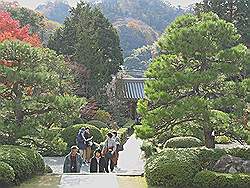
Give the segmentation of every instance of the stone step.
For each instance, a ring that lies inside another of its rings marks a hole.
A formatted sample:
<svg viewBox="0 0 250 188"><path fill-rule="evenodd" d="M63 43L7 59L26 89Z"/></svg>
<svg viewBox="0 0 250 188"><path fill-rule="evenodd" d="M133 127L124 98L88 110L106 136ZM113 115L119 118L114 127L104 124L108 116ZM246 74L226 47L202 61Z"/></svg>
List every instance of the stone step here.
<svg viewBox="0 0 250 188"><path fill-rule="evenodd" d="M83 175L77 174L63 174L61 178L60 185L59 187L62 188L98 188L103 187L112 188L116 188L120 187L118 185L117 179L115 174L87 174Z"/></svg>

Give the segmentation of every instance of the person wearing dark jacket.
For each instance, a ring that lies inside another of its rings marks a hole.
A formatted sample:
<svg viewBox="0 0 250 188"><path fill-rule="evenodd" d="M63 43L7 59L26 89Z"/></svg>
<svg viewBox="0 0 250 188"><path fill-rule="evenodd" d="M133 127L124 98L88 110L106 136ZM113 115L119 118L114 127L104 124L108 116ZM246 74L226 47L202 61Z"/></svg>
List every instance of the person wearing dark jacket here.
<svg viewBox="0 0 250 188"><path fill-rule="evenodd" d="M95 152L94 158L93 156L90 163L90 173L103 173L107 172L106 166L107 167L106 163L106 159L101 155L101 150L99 149L98 148Z"/></svg>
<svg viewBox="0 0 250 188"><path fill-rule="evenodd" d="M77 153L78 151L78 147L76 146L72 146L71 148L71 152L65 157L63 169L63 173L80 173L80 171L83 161L81 155Z"/></svg>

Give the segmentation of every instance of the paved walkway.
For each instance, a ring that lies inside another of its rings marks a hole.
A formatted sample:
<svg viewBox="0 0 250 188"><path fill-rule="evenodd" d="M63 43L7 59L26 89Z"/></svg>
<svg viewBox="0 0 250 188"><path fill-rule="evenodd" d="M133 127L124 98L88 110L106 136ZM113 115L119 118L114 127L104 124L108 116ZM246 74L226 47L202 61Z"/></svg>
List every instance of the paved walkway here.
<svg viewBox="0 0 250 188"><path fill-rule="evenodd" d="M116 176L113 174L95 174L83 175L75 174L70 175L64 174L62 176L59 188L98 188L102 187L107 188L119 188Z"/></svg>
<svg viewBox="0 0 250 188"><path fill-rule="evenodd" d="M140 148L142 144L142 140L136 138L135 135L132 135L128 140L124 146L124 151L120 152L119 151L119 155L118 166L120 170L117 171L117 173L121 173L125 175L139 175L143 173L144 172L144 168L145 162L143 159L143 157L142 152Z"/></svg>
<svg viewBox="0 0 250 188"><path fill-rule="evenodd" d="M144 171L144 166L145 162L142 157L142 152L140 148L141 144L142 144L142 140L136 138L133 134L128 140L124 146L124 151L120 152L120 156L118 162L118 169L115 170L116 173L122 175L139 175L143 173ZM44 159L45 163L51 167L54 173L58 174L62 174L63 165L64 159L64 157L44 157ZM88 173L89 171L89 167L84 165L81 170L81 173Z"/></svg>
<svg viewBox="0 0 250 188"><path fill-rule="evenodd" d="M81 170L81 174L63 174L61 178L60 184L60 188L81 188L79 187L90 188L104 187L113 188L118 188L117 175L130 175L128 176L140 175L144 173L144 166L145 162L142 157L142 152L140 148L142 141L136 138L133 134L128 140L124 146L124 151L120 152L120 155L118 163L118 169L116 169L114 173L106 174L88 174L89 170L89 166L83 166ZM63 163L64 161L64 157L44 157L45 163L51 167L54 173L58 174L62 174Z"/></svg>

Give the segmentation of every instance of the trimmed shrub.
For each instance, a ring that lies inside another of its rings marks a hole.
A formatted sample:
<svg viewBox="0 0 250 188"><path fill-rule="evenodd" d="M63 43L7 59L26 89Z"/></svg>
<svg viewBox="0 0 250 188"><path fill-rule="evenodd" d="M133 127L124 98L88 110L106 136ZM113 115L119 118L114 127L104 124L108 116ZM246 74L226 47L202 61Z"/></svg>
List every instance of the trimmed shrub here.
<svg viewBox="0 0 250 188"><path fill-rule="evenodd" d="M34 176L35 175L39 175L44 173L45 169L45 165L43 159L40 154L39 155L36 151L26 148L17 146L5 145L4 146L0 146L0 161L6 163L12 167L14 171L15 175L15 183L17 184Z"/></svg>
<svg viewBox="0 0 250 188"><path fill-rule="evenodd" d="M224 135L222 136L216 136L215 138L215 142L218 144L227 144L231 142L231 139L228 137Z"/></svg>
<svg viewBox="0 0 250 188"><path fill-rule="evenodd" d="M67 147L70 148L71 146L76 144L76 137L79 130L80 129L84 127L85 129L86 127L90 128L90 133L93 137L93 141L99 143L101 143L104 139L100 130L96 127L92 125L86 124L78 124L66 128L61 132L61 136L66 143L67 143Z"/></svg>
<svg viewBox="0 0 250 188"><path fill-rule="evenodd" d="M191 137L175 137L173 138L172 138L166 141L165 145L163 146L166 148L184 148L199 147L203 145L201 140L197 139L199 138Z"/></svg>
<svg viewBox="0 0 250 188"><path fill-rule="evenodd" d="M107 135L110 131L110 129L106 128L101 128L100 130L102 134L103 138L106 138Z"/></svg>
<svg viewBox="0 0 250 188"><path fill-rule="evenodd" d="M156 148L152 142L145 140L144 139L142 146L141 145L141 150L144 151L146 159L147 158L151 156L157 151Z"/></svg>
<svg viewBox="0 0 250 188"><path fill-rule="evenodd" d="M146 164L145 171L146 178L149 184L173 188L181 187L183 188L188 187L193 180L195 172L198 172L200 169L205 170L211 170L217 161L223 156L227 154L243 158L241 159L250 160L250 148L243 148L221 149L210 149L203 147L199 148L167 148L163 150L159 153L153 156L148 159ZM241 188L242 181L244 182L249 179L244 175L242 176L235 176L239 178L234 179L235 182L239 181L234 187ZM199 188L205 188L206 184L205 185L197 184ZM215 186L214 188L224 188L219 186L217 187ZM242 188L245 188L244 185Z"/></svg>
<svg viewBox="0 0 250 188"><path fill-rule="evenodd" d="M158 186L163 186L169 188L181 188L179 187L186 188L192 186L194 176L201 170L199 163L198 157L192 152L188 150L180 149L166 149L161 152L155 155L148 159L145 168L145 176L147 181L149 185Z"/></svg>
<svg viewBox="0 0 250 188"><path fill-rule="evenodd" d="M92 120L88 122L87 123L87 124L92 125L100 129L103 128L109 128L109 126L105 123L101 121L97 120Z"/></svg>
<svg viewBox="0 0 250 188"><path fill-rule="evenodd" d="M249 147L247 148L233 148L225 150L227 151L227 154L237 157L239 157L245 160L250 160L250 149Z"/></svg>
<svg viewBox="0 0 250 188"><path fill-rule="evenodd" d="M200 147L202 148L189 148L183 149L183 150L194 153L199 159L200 164L202 167L202 169L209 170L211 170L217 161L223 156L228 154L237 157L239 157L245 160L250 160L250 148L240 148L222 149L217 148L215 149L209 149L205 147Z"/></svg>
<svg viewBox="0 0 250 188"><path fill-rule="evenodd" d="M170 132L165 132L161 134L159 134L154 138L156 142L162 145L163 145L170 139L174 137L172 133Z"/></svg>
<svg viewBox="0 0 250 188"><path fill-rule="evenodd" d="M120 128L117 132L120 139L120 144L123 145L126 143L128 135L128 128Z"/></svg>
<svg viewBox="0 0 250 188"><path fill-rule="evenodd" d="M241 188L249 188L250 186L250 175L242 174L232 174L220 173L209 171L202 171L198 173L197 173L194 179L193 185L197 188Z"/></svg>
<svg viewBox="0 0 250 188"><path fill-rule="evenodd" d="M94 117L94 119L99 120L99 121L107 123L107 124L110 123L111 118L112 118L109 112L107 112L104 110L102 110L98 109L95 114Z"/></svg>
<svg viewBox="0 0 250 188"><path fill-rule="evenodd" d="M13 184L13 183L15 179L15 174L13 168L8 164L4 162L1 162L0 160L0 187L6 187L12 184Z"/></svg>

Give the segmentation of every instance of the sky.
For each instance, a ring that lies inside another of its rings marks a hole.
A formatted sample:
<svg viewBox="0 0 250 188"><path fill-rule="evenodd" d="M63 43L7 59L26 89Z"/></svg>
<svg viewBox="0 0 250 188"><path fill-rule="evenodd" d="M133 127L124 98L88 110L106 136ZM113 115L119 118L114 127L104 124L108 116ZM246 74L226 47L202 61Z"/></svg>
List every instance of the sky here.
<svg viewBox="0 0 250 188"><path fill-rule="evenodd" d="M27 7L33 9L35 9L37 5L38 5L44 2L49 1L47 0L16 0L18 2L19 2L21 6ZM180 6L185 7L191 4L202 1L200 0L168 0L171 4L176 6L178 5L182 5ZM75 6L79 0L67 0L71 6ZM5 1L14 1L14 0L2 0Z"/></svg>

